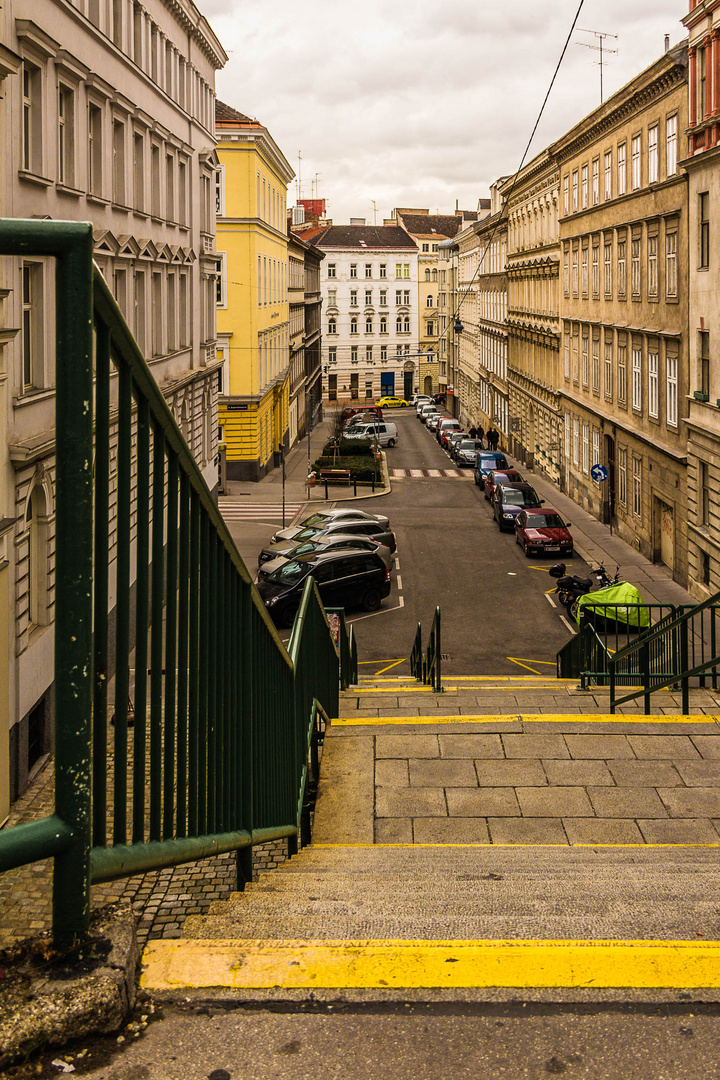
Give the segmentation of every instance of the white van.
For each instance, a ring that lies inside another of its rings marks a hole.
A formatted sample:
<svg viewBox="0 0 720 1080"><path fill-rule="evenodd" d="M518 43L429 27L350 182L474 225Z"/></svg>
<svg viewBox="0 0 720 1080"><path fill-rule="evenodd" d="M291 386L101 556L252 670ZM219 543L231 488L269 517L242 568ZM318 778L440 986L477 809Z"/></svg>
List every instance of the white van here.
<svg viewBox="0 0 720 1080"><path fill-rule="evenodd" d="M398 438L397 426L392 422L380 421L374 424L356 424L346 431L344 437L346 439L368 439L372 441L377 440L378 445L385 447L392 447L396 445Z"/></svg>

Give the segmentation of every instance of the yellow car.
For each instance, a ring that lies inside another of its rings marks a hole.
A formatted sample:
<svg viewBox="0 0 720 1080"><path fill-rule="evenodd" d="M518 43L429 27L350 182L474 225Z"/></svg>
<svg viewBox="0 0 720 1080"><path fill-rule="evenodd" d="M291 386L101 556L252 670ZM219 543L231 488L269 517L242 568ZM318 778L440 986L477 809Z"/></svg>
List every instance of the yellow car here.
<svg viewBox="0 0 720 1080"><path fill-rule="evenodd" d="M377 403L378 406L382 408L391 408L408 406L409 403L405 400L401 398L392 396L384 396Z"/></svg>

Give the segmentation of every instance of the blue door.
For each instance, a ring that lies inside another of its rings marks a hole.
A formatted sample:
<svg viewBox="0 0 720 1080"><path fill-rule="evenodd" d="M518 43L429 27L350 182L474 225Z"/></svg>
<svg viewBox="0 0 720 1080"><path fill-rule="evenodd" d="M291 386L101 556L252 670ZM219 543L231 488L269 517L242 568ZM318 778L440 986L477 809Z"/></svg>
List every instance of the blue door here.
<svg viewBox="0 0 720 1080"><path fill-rule="evenodd" d="M381 396L395 396L395 372L381 372Z"/></svg>

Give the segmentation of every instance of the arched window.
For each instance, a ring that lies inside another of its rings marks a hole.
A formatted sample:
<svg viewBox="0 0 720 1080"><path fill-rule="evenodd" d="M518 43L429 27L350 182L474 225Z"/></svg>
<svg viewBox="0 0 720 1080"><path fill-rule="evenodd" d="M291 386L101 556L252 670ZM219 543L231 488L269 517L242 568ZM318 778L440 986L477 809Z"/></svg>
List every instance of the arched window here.
<svg viewBox="0 0 720 1080"><path fill-rule="evenodd" d="M328 321L328 335L337 335L337 322L335 317L330 317Z"/></svg>
<svg viewBox="0 0 720 1080"><path fill-rule="evenodd" d="M358 320L355 316L351 318L351 323L350 334L358 334Z"/></svg>
<svg viewBox="0 0 720 1080"><path fill-rule="evenodd" d="M368 335L373 333L373 321L371 317L367 317L365 324L365 331Z"/></svg>
<svg viewBox="0 0 720 1080"><path fill-rule="evenodd" d="M387 316L381 316L380 321L380 334L387 334Z"/></svg>
<svg viewBox="0 0 720 1080"><path fill-rule="evenodd" d="M432 295L427 295L426 300L426 306L427 308L431 308L435 305L433 303L433 299Z"/></svg>
<svg viewBox="0 0 720 1080"><path fill-rule="evenodd" d="M406 333L410 333L410 319L407 314L404 318L404 322L403 331Z"/></svg>
<svg viewBox="0 0 720 1080"><path fill-rule="evenodd" d="M396 333L402 333L403 324L402 317L398 315L396 322Z"/></svg>
<svg viewBox="0 0 720 1080"><path fill-rule="evenodd" d="M425 280L430 282L431 278L431 272L429 268L425 268Z"/></svg>
<svg viewBox="0 0 720 1080"><path fill-rule="evenodd" d="M47 611L48 607L48 512L46 495L41 485L36 484L33 488L28 502L25 521L28 538L28 572L27 576L28 606L28 618L31 626L47 625L48 619Z"/></svg>
<svg viewBox="0 0 720 1080"><path fill-rule="evenodd" d="M432 280L437 283L438 277L438 273L437 269L433 269L432 274Z"/></svg>

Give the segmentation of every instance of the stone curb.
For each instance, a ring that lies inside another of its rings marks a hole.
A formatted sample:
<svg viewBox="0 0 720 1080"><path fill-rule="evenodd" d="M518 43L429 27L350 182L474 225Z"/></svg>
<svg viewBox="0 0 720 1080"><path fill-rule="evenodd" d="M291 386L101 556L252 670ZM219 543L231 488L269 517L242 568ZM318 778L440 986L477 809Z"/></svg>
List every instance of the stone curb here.
<svg viewBox="0 0 720 1080"><path fill-rule="evenodd" d="M89 964L68 965L55 978L49 965L35 969L22 986L0 984L0 1067L4 1067L45 1045L62 1045L71 1039L114 1032L122 1026L135 1004L140 956L134 919L129 907L112 907L101 910L91 923L91 935L109 940L110 949L106 958L88 971Z"/></svg>

